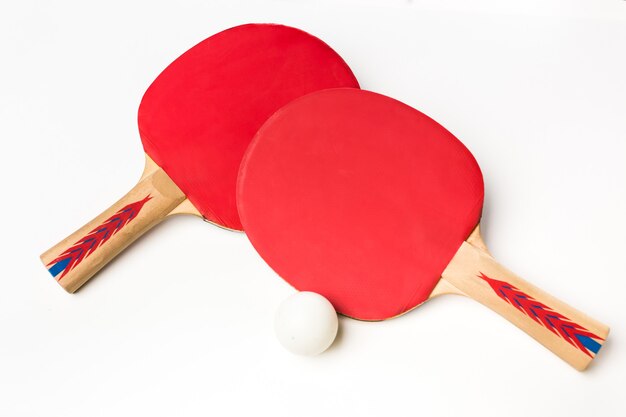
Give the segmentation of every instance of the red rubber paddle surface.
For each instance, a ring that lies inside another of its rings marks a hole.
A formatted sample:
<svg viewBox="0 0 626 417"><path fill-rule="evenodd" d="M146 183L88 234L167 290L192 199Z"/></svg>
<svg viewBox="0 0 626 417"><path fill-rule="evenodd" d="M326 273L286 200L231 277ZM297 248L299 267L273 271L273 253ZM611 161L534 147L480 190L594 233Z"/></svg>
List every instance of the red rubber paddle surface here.
<svg viewBox="0 0 626 417"><path fill-rule="evenodd" d="M297 289L317 292L328 298L339 312L358 319L377 320L389 318L407 312L427 299L448 263L479 221L483 203L483 183L481 171L469 150L446 129L419 111L386 96L355 89L331 89L310 94L294 101L274 114L259 130L242 161L237 192L239 212L246 232L256 250L277 273Z"/></svg>
<svg viewBox="0 0 626 417"><path fill-rule="evenodd" d="M276 110L298 97L322 89L336 87L358 87L357 80L341 57L322 41L300 30L280 25L260 24L248 24L223 31L203 41L186 52L166 68L150 86L143 97L138 114L139 131L145 151L168 174L205 218L224 227L241 230L235 199L236 179L241 159L249 143L258 129Z"/></svg>

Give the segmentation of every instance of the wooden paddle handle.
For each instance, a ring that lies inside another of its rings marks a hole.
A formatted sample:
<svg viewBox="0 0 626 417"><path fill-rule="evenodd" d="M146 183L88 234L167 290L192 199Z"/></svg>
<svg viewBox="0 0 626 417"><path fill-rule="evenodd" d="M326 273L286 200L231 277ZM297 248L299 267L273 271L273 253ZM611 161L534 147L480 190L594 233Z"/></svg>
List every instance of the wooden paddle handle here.
<svg viewBox="0 0 626 417"><path fill-rule="evenodd" d="M510 321L578 370L584 370L594 358L604 343L609 331L607 326L578 311L518 277L495 261L491 256L480 249L465 241L442 275L442 279L446 281L462 293L480 302Z"/></svg>
<svg viewBox="0 0 626 417"><path fill-rule="evenodd" d="M41 255L41 259L50 273L65 290L72 293L79 288L120 252L145 232L157 224L187 198L160 167L148 163L142 177L134 188L108 209L81 228Z"/></svg>

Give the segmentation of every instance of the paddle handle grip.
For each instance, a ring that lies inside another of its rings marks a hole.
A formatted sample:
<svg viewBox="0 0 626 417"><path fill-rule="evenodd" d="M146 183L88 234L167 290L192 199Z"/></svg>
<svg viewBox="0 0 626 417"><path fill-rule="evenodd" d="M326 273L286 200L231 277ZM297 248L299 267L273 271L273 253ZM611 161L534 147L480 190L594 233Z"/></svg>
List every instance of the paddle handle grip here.
<svg viewBox="0 0 626 417"><path fill-rule="evenodd" d="M78 289L119 253L144 233L157 224L187 198L162 169L157 167L145 172L139 182L123 197L104 212L41 255L41 260L50 273L65 290L72 293Z"/></svg>
<svg viewBox="0 0 626 417"><path fill-rule="evenodd" d="M496 262L491 256L480 249L465 242L461 247L442 275L442 278L462 293L480 302L505 318L534 338L561 358L580 371L584 370L594 358L604 343L609 332L608 327L573 308L520 278Z"/></svg>

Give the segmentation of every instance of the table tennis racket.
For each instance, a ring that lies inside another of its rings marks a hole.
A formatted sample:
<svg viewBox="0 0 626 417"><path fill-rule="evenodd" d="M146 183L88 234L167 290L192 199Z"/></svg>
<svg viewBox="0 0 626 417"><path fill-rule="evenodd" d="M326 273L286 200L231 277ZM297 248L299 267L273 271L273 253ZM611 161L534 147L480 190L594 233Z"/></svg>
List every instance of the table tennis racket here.
<svg viewBox="0 0 626 417"><path fill-rule="evenodd" d="M509 320L580 371L597 355L608 333L608 328L521 279L497 263L486 249L477 231L483 204L483 178L477 162L465 146L442 126L417 110L386 96L355 89L331 89L302 96L275 113L259 130L243 159L239 174L237 193L239 214L250 241L265 261L283 278L299 290L317 292L329 299L339 313L362 320L383 320L406 313L434 296L447 293L463 294L480 302Z"/></svg>
<svg viewBox="0 0 626 417"><path fill-rule="evenodd" d="M167 67L145 92L138 111L139 132L146 156L145 169L137 185L116 203L83 227L40 256L49 271L67 292L74 292L102 267L134 240L168 216L175 214L193 214L224 228L242 230L235 203L236 176L241 159L248 144L262 123L278 109L297 97L317 90L334 87L358 87L357 80L341 57L320 39L295 28L270 24L248 24L229 29L212 36L191 48Z"/></svg>

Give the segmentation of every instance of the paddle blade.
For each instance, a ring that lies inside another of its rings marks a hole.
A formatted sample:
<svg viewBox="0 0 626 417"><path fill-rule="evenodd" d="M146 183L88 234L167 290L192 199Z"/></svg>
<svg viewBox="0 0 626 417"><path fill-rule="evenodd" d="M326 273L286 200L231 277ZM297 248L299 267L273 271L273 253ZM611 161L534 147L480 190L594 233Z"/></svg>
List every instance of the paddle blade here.
<svg viewBox="0 0 626 417"><path fill-rule="evenodd" d="M335 89L310 94L291 103L272 116L257 133L242 163L238 186L239 212L248 236L256 249L274 270L297 289L317 292L328 298L339 312L355 318L374 320L389 318L405 312L426 300L448 263L479 221L483 198L483 184L481 172L474 158L461 142L443 127L422 113L400 102L378 94L354 89Z"/></svg>
<svg viewBox="0 0 626 417"><path fill-rule="evenodd" d="M242 155L261 124L278 109L295 98L317 90L334 87L358 87L357 81L349 68L340 56L322 41L300 30L280 25L260 24L248 24L223 31L203 41L186 52L166 68L146 91L139 108L138 119L140 134L146 153L168 174L205 218L224 227L241 230L235 202L236 178Z"/></svg>

